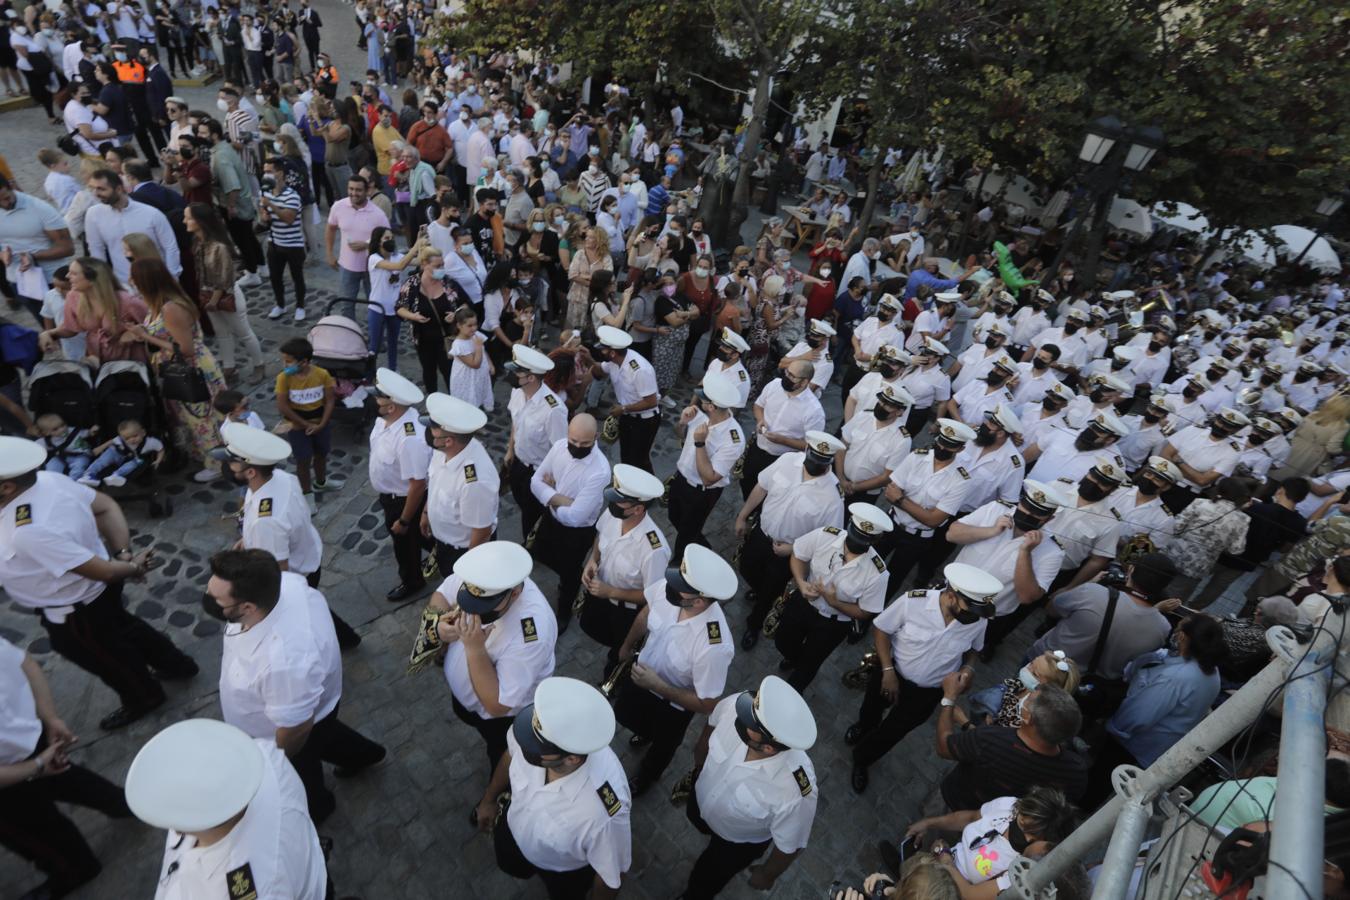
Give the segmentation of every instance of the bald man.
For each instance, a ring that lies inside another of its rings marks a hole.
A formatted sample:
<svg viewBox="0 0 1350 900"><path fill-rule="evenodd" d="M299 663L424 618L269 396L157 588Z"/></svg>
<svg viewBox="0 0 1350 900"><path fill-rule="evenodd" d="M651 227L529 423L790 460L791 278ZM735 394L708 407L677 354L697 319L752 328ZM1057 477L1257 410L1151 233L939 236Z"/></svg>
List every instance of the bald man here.
<svg viewBox="0 0 1350 900"><path fill-rule="evenodd" d="M760 473L782 455L795 450L805 450L805 432L825 429L825 414L817 395L809 388L816 369L809 360L796 360L788 365L779 378L767 383L761 391L752 408L756 423L755 442L747 451L741 482L743 497L748 497L755 486Z"/></svg>
<svg viewBox="0 0 1350 900"><path fill-rule="evenodd" d="M603 452L596 447L598 432L597 422L593 416L583 413L571 419L565 439L556 441L530 480L531 492L545 508L545 514L541 517L531 549L536 559L554 569L558 576L557 615L560 635L570 622L572 606L580 588L582 569L595 537L595 524L605 505L603 495L611 480L610 464Z"/></svg>

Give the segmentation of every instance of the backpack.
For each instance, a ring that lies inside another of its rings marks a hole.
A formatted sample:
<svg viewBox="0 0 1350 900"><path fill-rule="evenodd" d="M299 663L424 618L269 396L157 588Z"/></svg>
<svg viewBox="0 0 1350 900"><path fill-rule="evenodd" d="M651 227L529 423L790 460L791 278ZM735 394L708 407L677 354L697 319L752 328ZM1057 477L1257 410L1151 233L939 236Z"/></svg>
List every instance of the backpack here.
<svg viewBox="0 0 1350 900"><path fill-rule="evenodd" d="M0 327L0 360L16 367L23 369L25 373L31 373L35 365L41 358L37 331L9 323L2 323Z"/></svg>

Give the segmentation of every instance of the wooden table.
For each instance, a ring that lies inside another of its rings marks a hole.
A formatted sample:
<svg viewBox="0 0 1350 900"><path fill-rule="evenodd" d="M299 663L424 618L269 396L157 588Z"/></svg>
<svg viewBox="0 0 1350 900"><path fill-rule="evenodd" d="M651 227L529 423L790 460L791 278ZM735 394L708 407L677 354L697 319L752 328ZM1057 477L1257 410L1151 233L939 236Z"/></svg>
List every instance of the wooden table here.
<svg viewBox="0 0 1350 900"><path fill-rule="evenodd" d="M827 221L817 218L808 208L795 206L784 206L783 210L790 218L797 223L797 240L792 249L794 256L804 244L810 241L813 245L818 239Z"/></svg>

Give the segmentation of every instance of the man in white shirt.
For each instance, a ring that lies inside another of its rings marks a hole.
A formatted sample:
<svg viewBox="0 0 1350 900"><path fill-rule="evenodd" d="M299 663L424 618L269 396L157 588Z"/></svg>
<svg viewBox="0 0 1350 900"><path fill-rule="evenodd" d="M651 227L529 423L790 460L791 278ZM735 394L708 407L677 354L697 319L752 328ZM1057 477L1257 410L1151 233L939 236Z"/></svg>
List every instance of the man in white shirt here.
<svg viewBox="0 0 1350 900"><path fill-rule="evenodd" d="M450 395L437 392L427 396L428 415L421 421L429 427L434 451L428 467L428 493L420 524L422 536L434 540L433 553L441 574L451 571L456 560L468 550L492 539L496 532L499 509L499 478L497 466L476 435L487 422L486 414L478 407Z"/></svg>
<svg viewBox="0 0 1350 900"><path fill-rule="evenodd" d="M818 397L810 388L815 372L814 364L808 360L798 360L789 364L778 378L767 383L761 391L752 408L756 423L754 445L747 451L742 471L741 486L743 497L748 497L757 483L758 475L776 459L795 450L805 450L805 432L824 429L825 415Z"/></svg>
<svg viewBox="0 0 1350 900"><path fill-rule="evenodd" d="M272 738L293 762L305 789L311 818L319 824L336 808L336 800L324 783L322 762L335 763L341 776L350 776L383 760L386 749L361 735L336 718L343 686L340 651L326 600L296 572L283 573L275 558L266 550L226 550L212 556L206 591L219 616L226 621L220 679L220 700L223 719L254 738Z"/></svg>
<svg viewBox="0 0 1350 900"><path fill-rule="evenodd" d="M609 413L617 418L621 461L647 471L652 471L650 451L660 426L660 396L655 373L651 363L631 348L632 336L626 332L608 325L601 325L596 331L599 344L591 351L595 361L591 368L592 377L611 381L616 401Z"/></svg>
<svg viewBox="0 0 1350 900"><path fill-rule="evenodd" d="M428 470L433 453L425 438L425 429L415 408L424 398L423 392L406 378L386 368L379 368L376 375L375 392L378 415L369 439L370 451L368 474L371 485L379 495L379 501L392 542L400 580L386 595L387 601L398 602L422 589L425 583L421 558L422 550L419 524L426 499Z"/></svg>
<svg viewBox="0 0 1350 900"><path fill-rule="evenodd" d="M710 374L704 377L701 389L682 413L676 425L676 434L682 447L669 488L668 517L676 532L673 556L680 557L688 543L706 544L702 534L703 526L730 480L731 473L746 448L745 433L735 418L735 412L744 405L737 388L723 376Z"/></svg>
<svg viewBox="0 0 1350 900"><path fill-rule="evenodd" d="M122 240L127 234L140 232L152 240L170 272L176 277L183 273L177 242L168 219L157 209L129 198L119 177L112 170L100 169L91 178L88 184L99 203L89 208L85 218L85 237L92 257L108 262L121 283L130 284L130 262L123 251Z"/></svg>

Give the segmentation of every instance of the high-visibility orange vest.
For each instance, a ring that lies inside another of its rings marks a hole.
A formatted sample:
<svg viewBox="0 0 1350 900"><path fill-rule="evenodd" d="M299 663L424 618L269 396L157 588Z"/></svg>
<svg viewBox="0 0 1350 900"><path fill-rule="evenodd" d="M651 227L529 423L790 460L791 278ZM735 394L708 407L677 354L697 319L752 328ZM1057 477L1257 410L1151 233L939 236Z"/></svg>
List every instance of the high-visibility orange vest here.
<svg viewBox="0 0 1350 900"><path fill-rule="evenodd" d="M328 83L336 84L339 76L336 67L330 66L323 68L319 68L316 73L320 79Z"/></svg>
<svg viewBox="0 0 1350 900"><path fill-rule="evenodd" d="M143 84L146 79L146 68L137 61L130 60L126 62L114 61L113 66L117 74L119 82L126 84Z"/></svg>

